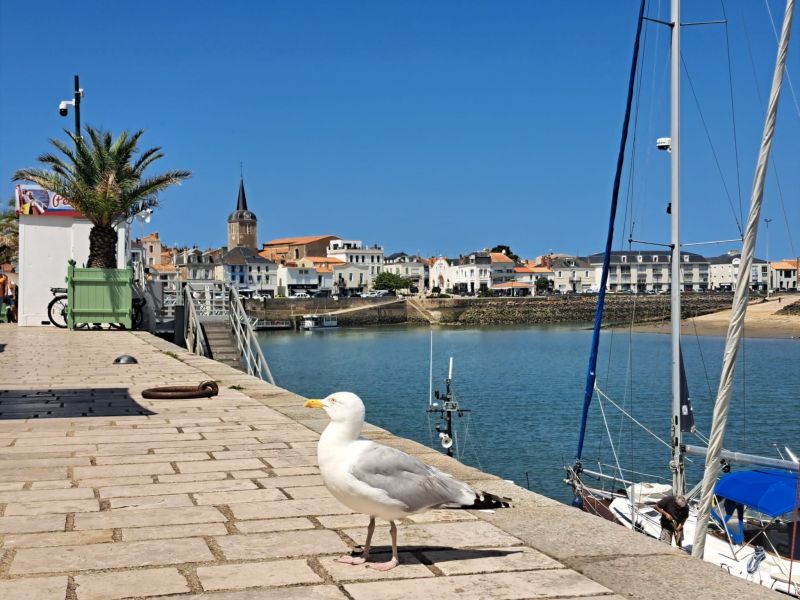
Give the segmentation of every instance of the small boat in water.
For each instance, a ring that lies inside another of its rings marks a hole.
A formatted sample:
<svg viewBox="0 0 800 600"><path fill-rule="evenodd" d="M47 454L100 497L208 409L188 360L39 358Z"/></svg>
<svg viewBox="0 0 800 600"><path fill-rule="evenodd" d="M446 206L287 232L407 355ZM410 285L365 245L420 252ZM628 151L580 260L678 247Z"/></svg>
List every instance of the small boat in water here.
<svg viewBox="0 0 800 600"><path fill-rule="evenodd" d="M321 330L339 328L338 320L336 316L328 314L326 315L303 315L302 328L305 330Z"/></svg>

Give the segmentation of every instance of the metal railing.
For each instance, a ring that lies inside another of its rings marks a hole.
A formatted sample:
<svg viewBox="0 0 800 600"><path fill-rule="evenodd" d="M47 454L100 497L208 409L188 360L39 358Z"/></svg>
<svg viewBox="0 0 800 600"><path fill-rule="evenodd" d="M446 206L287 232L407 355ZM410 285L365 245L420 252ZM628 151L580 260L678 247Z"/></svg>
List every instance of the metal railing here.
<svg viewBox="0 0 800 600"><path fill-rule="evenodd" d="M185 320L185 339L187 349L197 355L202 356L210 356L210 352L200 320L200 316L195 305L195 300L192 296L192 289L189 285L184 290Z"/></svg>
<svg viewBox="0 0 800 600"><path fill-rule="evenodd" d="M275 385L274 379L253 330L250 319L245 311L238 292L235 287L230 287L228 293L228 304L230 324L245 369L247 373Z"/></svg>

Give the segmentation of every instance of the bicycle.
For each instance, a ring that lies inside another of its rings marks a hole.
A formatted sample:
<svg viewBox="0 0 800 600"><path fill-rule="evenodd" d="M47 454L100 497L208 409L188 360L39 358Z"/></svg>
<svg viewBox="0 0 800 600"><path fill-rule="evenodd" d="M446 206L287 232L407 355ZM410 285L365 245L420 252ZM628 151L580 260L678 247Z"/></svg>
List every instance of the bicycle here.
<svg viewBox="0 0 800 600"><path fill-rule="evenodd" d="M67 288L51 287L51 292L54 296L48 305L48 318L53 325L58 328L67 328L67 315L68 301ZM139 329L143 323L144 317L144 307L146 304L146 298L133 298L132 303L132 329ZM88 323L78 323L75 328L86 329L90 324ZM115 329L124 329L123 325L113 323L108 326ZM94 325L93 328L101 328L101 325Z"/></svg>

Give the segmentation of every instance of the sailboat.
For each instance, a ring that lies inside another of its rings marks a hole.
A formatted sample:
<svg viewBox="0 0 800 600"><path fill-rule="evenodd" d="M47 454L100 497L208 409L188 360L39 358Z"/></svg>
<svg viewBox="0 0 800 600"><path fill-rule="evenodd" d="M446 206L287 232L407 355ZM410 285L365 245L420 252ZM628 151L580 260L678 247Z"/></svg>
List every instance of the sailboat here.
<svg viewBox="0 0 800 600"><path fill-rule="evenodd" d="M671 139L658 141L667 144L672 154L671 326L672 334L672 412L670 437L672 486L635 482L584 469L581 461L589 404L595 392L597 353L618 193L644 9L642 2L636 39L623 135L617 168L608 236L589 365L580 433L575 463L567 468L566 482L573 487L574 505L654 537L660 534L660 516L652 506L666 493L690 498L690 516L684 526L685 538L693 541L685 549L737 576L794 596L800 596L800 540L798 519L800 490L798 462L723 451L722 444L737 350L740 344L749 288L747 280L752 262L763 194L765 173L772 142L795 0L787 1L773 84L753 189L751 209L743 242L742 257L720 384L714 411L714 422L708 448L684 446L683 434L694 426L685 380L680 342L680 89L680 39L681 35L680 0L671 0ZM707 456L703 482L687 493L685 478L685 457L686 453ZM587 476L613 483L611 490L586 484ZM746 465L746 470L730 471L731 462ZM699 505L692 501L702 489Z"/></svg>

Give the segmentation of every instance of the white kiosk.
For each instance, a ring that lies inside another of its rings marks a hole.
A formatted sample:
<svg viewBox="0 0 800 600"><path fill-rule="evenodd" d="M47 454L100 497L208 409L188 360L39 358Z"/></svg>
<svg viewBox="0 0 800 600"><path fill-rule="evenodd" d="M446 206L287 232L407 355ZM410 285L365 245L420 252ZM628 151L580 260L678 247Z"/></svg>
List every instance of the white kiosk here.
<svg viewBox="0 0 800 600"><path fill-rule="evenodd" d="M89 234L92 224L73 208L66 199L34 185L17 185L15 193L19 218L19 292L18 325L23 326L50 325L47 309L52 296L51 287L65 288L68 261L73 258L79 266L85 266L89 253ZM126 268L130 251L129 224L123 221L118 227L117 268Z"/></svg>

